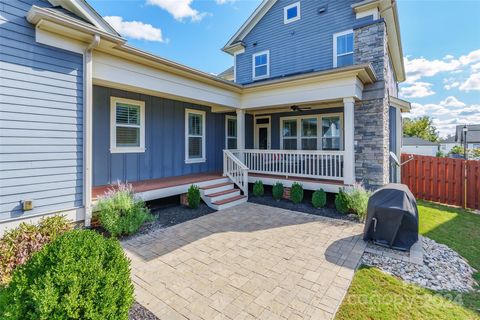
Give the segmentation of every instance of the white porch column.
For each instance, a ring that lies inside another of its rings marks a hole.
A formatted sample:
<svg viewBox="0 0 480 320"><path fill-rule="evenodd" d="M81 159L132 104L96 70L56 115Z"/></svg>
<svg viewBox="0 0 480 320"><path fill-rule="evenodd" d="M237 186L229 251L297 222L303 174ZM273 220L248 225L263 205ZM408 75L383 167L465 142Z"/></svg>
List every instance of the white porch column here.
<svg viewBox="0 0 480 320"><path fill-rule="evenodd" d="M245 148L245 110L239 109L236 110L237 118L237 149L242 150L246 149Z"/></svg>
<svg viewBox="0 0 480 320"><path fill-rule="evenodd" d="M355 181L355 161L354 138L354 98L350 97L348 98L344 98L343 103L344 101L344 148L345 152L344 157L344 184L349 185L353 185Z"/></svg>

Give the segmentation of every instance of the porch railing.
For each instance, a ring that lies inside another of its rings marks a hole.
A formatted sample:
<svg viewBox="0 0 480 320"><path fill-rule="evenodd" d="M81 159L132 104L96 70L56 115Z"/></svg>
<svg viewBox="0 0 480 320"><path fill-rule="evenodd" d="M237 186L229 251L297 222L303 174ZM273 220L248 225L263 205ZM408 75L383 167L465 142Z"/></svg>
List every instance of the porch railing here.
<svg viewBox="0 0 480 320"><path fill-rule="evenodd" d="M249 149L245 150L230 150L233 155L247 167L249 172L255 173L286 176L289 177L301 177L331 180L343 180L344 176L344 151L320 151L314 150L310 151L298 150L260 150Z"/></svg>
<svg viewBox="0 0 480 320"><path fill-rule="evenodd" d="M248 174L249 168L238 158L229 150L223 150L223 171L224 176L228 176L243 192L244 196L248 196Z"/></svg>

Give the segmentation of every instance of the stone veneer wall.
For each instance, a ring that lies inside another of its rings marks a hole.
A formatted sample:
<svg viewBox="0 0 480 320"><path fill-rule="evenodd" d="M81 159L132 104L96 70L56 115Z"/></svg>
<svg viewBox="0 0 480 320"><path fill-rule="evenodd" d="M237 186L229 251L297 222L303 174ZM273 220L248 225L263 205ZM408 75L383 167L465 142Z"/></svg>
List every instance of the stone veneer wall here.
<svg viewBox="0 0 480 320"><path fill-rule="evenodd" d="M388 86L386 82L391 73L388 54L386 28L383 19L354 30L355 64L371 63L376 74L378 80L370 85L365 86L363 93L363 100L355 103L355 173L357 181L363 183L368 189L375 189L389 182L389 111Z"/></svg>

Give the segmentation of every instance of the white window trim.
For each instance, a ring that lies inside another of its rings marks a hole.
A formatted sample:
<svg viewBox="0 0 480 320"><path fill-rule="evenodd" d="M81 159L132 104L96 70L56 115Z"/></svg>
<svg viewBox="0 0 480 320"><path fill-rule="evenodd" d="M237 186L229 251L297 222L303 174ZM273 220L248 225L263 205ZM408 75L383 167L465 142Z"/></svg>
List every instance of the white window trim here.
<svg viewBox="0 0 480 320"><path fill-rule="evenodd" d="M145 152L145 102L143 101L129 99L116 97L111 96L110 101L110 153L141 153ZM116 142L116 107L117 103L122 103L140 106L140 147L117 147Z"/></svg>
<svg viewBox="0 0 480 320"><path fill-rule="evenodd" d="M252 79L254 80L258 80L268 78L270 77L270 63L269 50L263 50L265 51L258 52L252 55ZM255 66L256 68L255 62L255 58L258 56L263 55L266 54L267 58L267 64L266 62L267 70L267 74L265 75L256 77L255 74Z"/></svg>
<svg viewBox="0 0 480 320"><path fill-rule="evenodd" d="M192 109L185 109L185 163L188 164L197 163L201 163L206 162L206 112L204 111ZM188 146L189 140L189 132L188 134L189 125L188 120L189 122L188 116L190 113L202 115L202 158L196 158L190 159L188 154L189 144Z"/></svg>
<svg viewBox="0 0 480 320"><path fill-rule="evenodd" d="M301 10L300 2L295 2L297 3L294 3L285 7L284 8L284 24L287 24L295 21L300 20L301 16ZM292 7L297 7L297 16L293 18L288 19L287 17L287 13L289 9L294 8Z"/></svg>
<svg viewBox="0 0 480 320"><path fill-rule="evenodd" d="M353 29L349 29L349 30L344 31L333 34L333 67L336 68L338 64L337 61L337 38L348 34L353 33ZM348 53L342 54L342 56L354 53L354 50L352 53Z"/></svg>
<svg viewBox="0 0 480 320"><path fill-rule="evenodd" d="M237 141L237 149L238 147L238 123L237 118L236 116L226 115L225 118L225 149L228 149L228 140L231 139L236 139ZM231 136L228 135L228 120L235 120L237 121L237 125L236 129L237 129L236 135L235 137Z"/></svg>
<svg viewBox="0 0 480 320"><path fill-rule="evenodd" d="M286 138L287 139L297 139L297 150L301 150L301 138L314 138L312 137L303 137L301 127L301 119L306 119L317 118L317 150L323 150L322 137L321 132L321 128L322 118L325 118L338 116L340 119L340 151L344 151L344 117L343 113L324 113L320 114L306 115L293 116L281 117L279 126L280 128L280 149L283 150L283 139L284 141L283 132L283 120L297 120L297 130L296 137Z"/></svg>

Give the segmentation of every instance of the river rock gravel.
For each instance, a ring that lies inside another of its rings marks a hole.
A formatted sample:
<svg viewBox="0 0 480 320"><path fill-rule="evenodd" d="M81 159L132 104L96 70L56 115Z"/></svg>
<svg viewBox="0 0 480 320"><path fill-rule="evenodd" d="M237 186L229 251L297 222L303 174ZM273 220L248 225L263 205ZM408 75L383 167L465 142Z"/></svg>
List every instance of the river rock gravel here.
<svg viewBox="0 0 480 320"><path fill-rule="evenodd" d="M475 271L460 255L446 245L440 244L428 238L424 237L423 246L424 251L423 260L423 265L414 264L403 260L381 255L365 252L362 258L362 264L376 267L388 273L399 277L407 282L416 284L426 288L438 291L444 290L449 291L453 291L466 292L474 290L475 282L472 276Z"/></svg>

